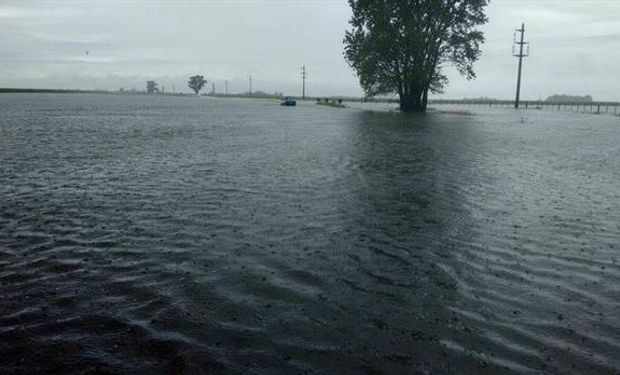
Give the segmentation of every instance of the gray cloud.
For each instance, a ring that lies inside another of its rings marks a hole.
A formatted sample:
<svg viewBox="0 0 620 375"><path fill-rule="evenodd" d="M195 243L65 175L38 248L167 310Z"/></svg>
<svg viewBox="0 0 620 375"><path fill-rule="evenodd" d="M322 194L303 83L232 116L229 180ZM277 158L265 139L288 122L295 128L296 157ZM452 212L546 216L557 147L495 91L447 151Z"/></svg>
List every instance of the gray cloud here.
<svg viewBox="0 0 620 375"><path fill-rule="evenodd" d="M247 91L247 76L253 74L256 89L297 93L300 89L299 67L306 63L310 73L308 88L310 95L362 95L356 79L342 57L342 40L350 13L346 0L151 0L100 1L90 0L25 1L0 0L0 86L101 89L136 86L141 89L146 79L155 79L163 86L186 90L186 77L200 72L222 89L224 80L229 80L231 91ZM525 65L524 97L535 99L559 92L592 95L601 100L620 100L610 77L620 77L620 66L616 63L620 29L620 0L493 0L488 9L490 23L484 27L487 39L477 68L478 78L474 81L464 80L448 67L451 83L443 97L479 96L513 97L516 63L511 53L513 33L523 20L526 24L526 37L531 43L531 54Z"/></svg>

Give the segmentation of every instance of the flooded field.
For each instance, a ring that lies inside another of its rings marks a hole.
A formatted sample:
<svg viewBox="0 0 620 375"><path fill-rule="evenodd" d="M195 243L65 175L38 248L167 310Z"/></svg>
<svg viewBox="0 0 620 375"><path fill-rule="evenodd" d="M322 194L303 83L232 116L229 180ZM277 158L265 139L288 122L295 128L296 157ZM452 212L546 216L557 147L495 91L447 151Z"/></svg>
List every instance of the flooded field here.
<svg viewBox="0 0 620 375"><path fill-rule="evenodd" d="M0 107L0 373L378 373L619 373L620 363L620 119L615 117L500 109L474 109L472 114L436 113L418 117L368 110L323 108L308 102L291 109L266 101L107 95L1 94Z"/></svg>

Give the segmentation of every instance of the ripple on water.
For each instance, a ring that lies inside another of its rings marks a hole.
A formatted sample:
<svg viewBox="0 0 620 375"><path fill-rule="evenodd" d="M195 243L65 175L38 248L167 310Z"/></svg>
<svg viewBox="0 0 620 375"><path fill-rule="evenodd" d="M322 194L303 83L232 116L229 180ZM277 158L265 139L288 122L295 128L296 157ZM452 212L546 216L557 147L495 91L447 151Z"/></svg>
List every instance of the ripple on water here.
<svg viewBox="0 0 620 375"><path fill-rule="evenodd" d="M0 373L74 372L143 373L416 373L618 373L620 314L617 303L620 281L620 264L616 252L620 236L618 131L613 119L596 116L595 127L582 128L594 118L535 112L526 123L515 124L509 112L481 111L469 116L436 114L420 117L356 110L335 111L303 103L290 112L269 101L102 95L3 95L0 134L0 354Z"/></svg>

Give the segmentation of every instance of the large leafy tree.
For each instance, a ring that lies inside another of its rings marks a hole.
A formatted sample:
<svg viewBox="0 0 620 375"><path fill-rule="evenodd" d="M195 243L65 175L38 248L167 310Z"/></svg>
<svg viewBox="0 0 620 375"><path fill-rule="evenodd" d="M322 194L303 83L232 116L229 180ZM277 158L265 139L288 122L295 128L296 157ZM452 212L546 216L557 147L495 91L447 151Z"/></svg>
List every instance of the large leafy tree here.
<svg viewBox="0 0 620 375"><path fill-rule="evenodd" d="M191 76L188 82L188 86L193 90L195 91L196 95L197 95L207 82L202 75Z"/></svg>
<svg viewBox="0 0 620 375"><path fill-rule="evenodd" d="M349 0L353 15L350 21L353 30L347 31L344 41L346 60L356 71L362 87L368 96L395 93L399 95L401 110L407 112L421 112L426 110L429 92L436 93L441 92L448 80L441 70L448 64L455 66L462 75L469 79L475 78L473 65L480 55L480 47L484 40L483 33L477 29L488 21L484 9L490 0Z"/></svg>

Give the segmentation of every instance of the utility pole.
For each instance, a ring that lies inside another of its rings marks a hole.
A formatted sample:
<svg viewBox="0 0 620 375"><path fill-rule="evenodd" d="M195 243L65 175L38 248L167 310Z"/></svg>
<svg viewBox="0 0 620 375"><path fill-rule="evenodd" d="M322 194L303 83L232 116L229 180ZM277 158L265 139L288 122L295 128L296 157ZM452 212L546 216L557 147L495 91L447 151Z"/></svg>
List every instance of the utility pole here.
<svg viewBox="0 0 620 375"><path fill-rule="evenodd" d="M523 23L521 29L517 29L516 32L520 33L520 41L517 41L516 34L515 35L513 47L513 56L517 57L519 58L518 71L517 86L516 93L515 108L518 109L520 105L520 97L522 74L523 58L529 56L529 42L524 42L525 26ZM518 46L519 50L518 54L515 53L515 47ZM527 51L528 52L524 53L524 48L527 44Z"/></svg>
<svg viewBox="0 0 620 375"><path fill-rule="evenodd" d="M305 99L305 90L306 84L305 84L307 76L307 71L305 65L303 65L302 68L301 77L302 75L302 99Z"/></svg>
<svg viewBox="0 0 620 375"><path fill-rule="evenodd" d="M253 76L249 75L249 95L252 96L252 77Z"/></svg>
<svg viewBox="0 0 620 375"><path fill-rule="evenodd" d="M228 80L226 80L225 83L225 93L227 97L228 95Z"/></svg>

